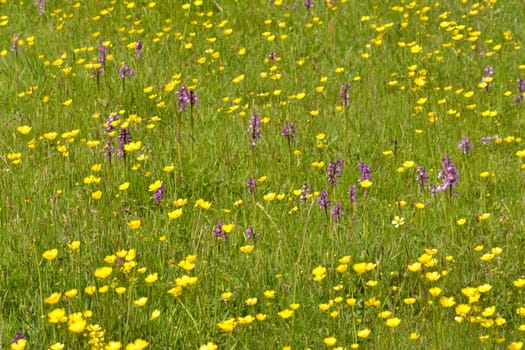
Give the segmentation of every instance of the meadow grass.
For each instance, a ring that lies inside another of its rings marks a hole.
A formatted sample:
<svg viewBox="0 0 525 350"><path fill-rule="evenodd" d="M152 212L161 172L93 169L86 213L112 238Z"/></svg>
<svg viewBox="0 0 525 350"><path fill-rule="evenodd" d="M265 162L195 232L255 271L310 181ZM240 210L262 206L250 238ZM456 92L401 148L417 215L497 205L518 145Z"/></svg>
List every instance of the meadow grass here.
<svg viewBox="0 0 525 350"><path fill-rule="evenodd" d="M523 142L525 82L523 3L518 1L311 1L219 1L28 1L0 0L1 160L0 349L458 349L522 349L525 336L524 169L525 148Z"/></svg>

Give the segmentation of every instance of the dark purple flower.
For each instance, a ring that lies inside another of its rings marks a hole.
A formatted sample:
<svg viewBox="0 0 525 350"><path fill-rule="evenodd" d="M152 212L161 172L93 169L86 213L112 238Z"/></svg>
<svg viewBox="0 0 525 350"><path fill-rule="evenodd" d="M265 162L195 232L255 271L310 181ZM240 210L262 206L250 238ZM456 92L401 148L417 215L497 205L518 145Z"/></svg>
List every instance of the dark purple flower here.
<svg viewBox="0 0 525 350"><path fill-rule="evenodd" d="M295 127L293 123L294 122L290 122L288 126L283 126L281 129L281 135L284 137L289 141L287 142L294 142L295 140Z"/></svg>
<svg viewBox="0 0 525 350"><path fill-rule="evenodd" d="M43 14L45 11L45 0L35 0L35 4L39 7L38 8L39 15L43 15Z"/></svg>
<svg viewBox="0 0 525 350"><path fill-rule="evenodd" d="M107 134L112 131L114 130L114 126L112 125L115 120L119 119L119 114L117 113L111 113L107 118L105 124L105 126L104 133Z"/></svg>
<svg viewBox="0 0 525 350"><path fill-rule="evenodd" d="M154 199L156 204L158 205L163 200L164 196L164 185L162 182L161 185L158 189L154 191L153 196Z"/></svg>
<svg viewBox="0 0 525 350"><path fill-rule="evenodd" d="M14 338L13 337L11 341L12 343L16 343L19 341L17 340L23 339L27 339L24 335L22 331L20 330L19 330Z"/></svg>
<svg viewBox="0 0 525 350"><path fill-rule="evenodd" d="M328 199L328 195L327 191L322 191L319 195L317 199L318 204L320 208L328 209L331 205L331 203Z"/></svg>
<svg viewBox="0 0 525 350"><path fill-rule="evenodd" d="M303 4L306 9L309 10L313 7L313 0L304 0L304 3Z"/></svg>
<svg viewBox="0 0 525 350"><path fill-rule="evenodd" d="M190 101L191 106L192 106L198 103L198 95L193 89L189 89Z"/></svg>
<svg viewBox="0 0 525 350"><path fill-rule="evenodd" d="M350 185L349 187L348 194L351 202L354 203L356 201L357 191L356 186L354 185Z"/></svg>
<svg viewBox="0 0 525 350"><path fill-rule="evenodd" d="M137 40L134 51L135 57L139 57L141 56L141 52L143 45L141 41L139 40Z"/></svg>
<svg viewBox="0 0 525 350"><path fill-rule="evenodd" d="M331 210L332 218L333 221L336 222L338 221L340 217L344 215L344 210L343 212L341 203L337 203Z"/></svg>
<svg viewBox="0 0 525 350"><path fill-rule="evenodd" d="M218 220L218 222L214 229L214 237L218 239L222 239L225 240L227 236L226 232L222 229L223 224L221 220Z"/></svg>
<svg viewBox="0 0 525 350"><path fill-rule="evenodd" d="M126 64L124 61L119 70L119 75L121 79L125 79L127 77L131 77L135 76L135 71L129 67L127 63Z"/></svg>
<svg viewBox="0 0 525 350"><path fill-rule="evenodd" d="M261 117L255 114L255 113L251 115L248 131L248 132L250 136L250 140L252 147L256 147L257 140L261 135Z"/></svg>
<svg viewBox="0 0 525 350"><path fill-rule="evenodd" d="M371 171L369 167L363 162L360 162L358 165L359 170L361 171L361 175L358 181L361 182L365 180L370 180L371 175Z"/></svg>
<svg viewBox="0 0 525 350"><path fill-rule="evenodd" d="M301 188L300 199L301 203L305 203L307 199L309 192L310 192L310 188L308 184L306 183L305 182Z"/></svg>
<svg viewBox="0 0 525 350"><path fill-rule="evenodd" d="M344 106L349 106L350 104L350 92L349 94L350 84L348 83L344 83L339 93L340 97L344 100L343 101Z"/></svg>
<svg viewBox="0 0 525 350"><path fill-rule="evenodd" d="M327 171L328 173L327 178L328 182L332 184L333 186L337 185L335 177L341 177L342 168L343 164L343 160L341 159L336 160L338 161L333 161L328 164Z"/></svg>
<svg viewBox="0 0 525 350"><path fill-rule="evenodd" d="M416 181L423 187L425 186L428 180L428 172L422 167L424 166L418 166L416 169L417 174L416 177Z"/></svg>
<svg viewBox="0 0 525 350"><path fill-rule="evenodd" d="M252 226L251 226L247 229L246 234L246 238L249 239L257 239L261 236L253 230Z"/></svg>
<svg viewBox="0 0 525 350"><path fill-rule="evenodd" d="M182 85L180 90L179 90L175 93L178 94L179 111L183 112L189 103L191 106L195 105L198 101L198 95L194 90L190 89L187 88L186 85Z"/></svg>
<svg viewBox="0 0 525 350"><path fill-rule="evenodd" d="M438 192L442 192L448 190L452 191L452 189L456 186L459 179L459 172L455 165L455 163L451 161L447 154L445 154L442 164L442 169L438 173L438 177L443 182L435 188Z"/></svg>
<svg viewBox="0 0 525 350"><path fill-rule="evenodd" d="M473 149L473 145L468 136L467 136L458 142L458 147L465 155L468 154L469 151Z"/></svg>
<svg viewBox="0 0 525 350"><path fill-rule="evenodd" d="M247 190L250 194L254 192L256 188L256 184L253 178L251 177L250 176L247 180Z"/></svg>
<svg viewBox="0 0 525 350"><path fill-rule="evenodd" d="M124 146L129 143L130 143L132 139L131 138L129 126L125 128L121 128L120 131L118 139L118 143L117 158L119 159L123 156L125 156L125 151Z"/></svg>

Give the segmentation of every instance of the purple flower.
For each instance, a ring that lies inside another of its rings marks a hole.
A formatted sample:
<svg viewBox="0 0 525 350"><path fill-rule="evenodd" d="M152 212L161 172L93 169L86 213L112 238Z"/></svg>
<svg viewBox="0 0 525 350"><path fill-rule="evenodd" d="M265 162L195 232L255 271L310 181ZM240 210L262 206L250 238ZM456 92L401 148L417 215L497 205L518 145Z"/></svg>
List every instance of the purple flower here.
<svg viewBox="0 0 525 350"><path fill-rule="evenodd" d="M354 203L355 203L357 194L357 190L355 185L350 185L349 187L348 194L351 202Z"/></svg>
<svg viewBox="0 0 525 350"><path fill-rule="evenodd" d="M125 62L124 61L119 70L119 75L121 79L125 79L127 77L131 77L135 76L135 71L129 67L127 63Z"/></svg>
<svg viewBox="0 0 525 350"><path fill-rule="evenodd" d="M416 177L416 181L423 187L425 186L428 180L428 173L422 166L418 166L416 169L417 174Z"/></svg>
<svg viewBox="0 0 525 350"><path fill-rule="evenodd" d="M22 331L20 330L19 330L14 338L11 339L12 344L13 343L17 343L19 341L17 340L23 339L27 339L24 335Z"/></svg>
<svg viewBox="0 0 525 350"><path fill-rule="evenodd" d="M451 161L447 154L445 154L442 164L442 169L438 173L438 178L442 180L442 183L436 187L436 191L440 192L448 190L452 191L452 189L456 186L459 179L459 170L455 167L455 163ZM454 192L455 196L458 194Z"/></svg>
<svg viewBox="0 0 525 350"><path fill-rule="evenodd" d="M218 239L222 239L225 240L227 236L226 232L222 229L223 224L221 220L218 220L218 222L214 229L214 237Z"/></svg>
<svg viewBox="0 0 525 350"><path fill-rule="evenodd" d="M251 177L250 176L247 180L247 190L249 194L253 193L254 192L256 188L256 184L253 178Z"/></svg>
<svg viewBox="0 0 525 350"><path fill-rule="evenodd" d="M519 103L521 103L524 98L525 98L524 93L525 95L525 80L520 77L517 79L518 85L517 84L518 95L515 97L514 102Z"/></svg>
<svg viewBox="0 0 525 350"><path fill-rule="evenodd" d="M328 209L331 205L331 203L328 199L328 195L327 191L323 190L319 195L317 199L318 204L320 208Z"/></svg>
<svg viewBox="0 0 525 350"><path fill-rule="evenodd" d="M154 191L153 196L154 199L156 204L158 205L163 200L164 196L164 184L162 183L160 187L158 189Z"/></svg>
<svg viewBox="0 0 525 350"><path fill-rule="evenodd" d="M101 42L98 47L99 53L99 63L102 67L103 68L105 67L107 52L107 48Z"/></svg>
<svg viewBox="0 0 525 350"><path fill-rule="evenodd" d="M43 14L45 11L45 0L35 0L35 3L38 7L39 15L43 15Z"/></svg>
<svg viewBox="0 0 525 350"><path fill-rule="evenodd" d="M175 93L178 94L179 111L181 111L181 112L185 110L188 104L191 106L195 105L198 101L198 96L196 92L191 89L187 89L186 85L182 85L180 90L179 90Z"/></svg>
<svg viewBox="0 0 525 350"><path fill-rule="evenodd" d="M349 94L350 85L349 83L345 83L341 89L339 93L340 96L343 100L344 106L349 106L350 104L350 92Z"/></svg>
<svg viewBox="0 0 525 350"><path fill-rule="evenodd" d="M305 203L307 199L308 195L310 191L310 188L308 184L306 183L304 183L301 188L300 199L301 203Z"/></svg>
<svg viewBox="0 0 525 350"><path fill-rule="evenodd" d="M482 145L488 145L492 143L492 137L488 136L490 137L482 137L481 141Z"/></svg>
<svg viewBox="0 0 525 350"><path fill-rule="evenodd" d="M129 143L130 143L132 139L131 138L130 131L129 127L125 128L121 128L120 131L118 139L118 143L117 158L119 159L123 156L125 156L125 151L124 146Z"/></svg>
<svg viewBox="0 0 525 350"><path fill-rule="evenodd" d="M343 212L341 203L337 203L331 210L332 218L333 221L336 222L338 221L340 217L344 215L344 210Z"/></svg>
<svg viewBox="0 0 525 350"><path fill-rule="evenodd" d="M304 0L304 3L303 4L306 9L309 10L313 7L313 0Z"/></svg>
<svg viewBox="0 0 525 350"><path fill-rule="evenodd" d="M112 131L114 130L114 126L112 124L115 120L119 119L119 114L117 113L111 113L107 118L105 124L105 126L104 133L107 134Z"/></svg>
<svg viewBox="0 0 525 350"><path fill-rule="evenodd" d="M135 57L137 57L141 56L141 52L143 45L141 41L139 40L137 40L134 51Z"/></svg>
<svg viewBox="0 0 525 350"><path fill-rule="evenodd" d="M468 136L467 136L458 142L458 147L465 155L468 154L469 151L473 149L473 145Z"/></svg>
<svg viewBox="0 0 525 350"><path fill-rule="evenodd" d="M250 140L252 147L256 147L257 140L261 135L261 117L257 115L255 113L251 115L248 131L251 140Z"/></svg>
<svg viewBox="0 0 525 350"><path fill-rule="evenodd" d="M283 126L281 129L281 135L284 137L289 141L287 142L294 142L295 140L295 127L293 123L294 122L290 122L288 126Z"/></svg>
<svg viewBox="0 0 525 350"><path fill-rule="evenodd" d="M249 239L253 239L251 238L257 239L261 236L253 230L252 226L251 226L247 229L246 234L246 238Z"/></svg>
<svg viewBox="0 0 525 350"><path fill-rule="evenodd" d="M371 175L371 171L369 167L363 162L360 162L358 165L359 170L361 171L361 175L358 181L361 182L365 180L370 180Z"/></svg>
<svg viewBox="0 0 525 350"><path fill-rule="evenodd" d="M343 160L341 159L336 160L338 161L333 162L333 161L329 163L327 168L328 174L327 178L328 182L332 184L334 186L336 185L336 181L335 177L341 177L342 168L343 164Z"/></svg>

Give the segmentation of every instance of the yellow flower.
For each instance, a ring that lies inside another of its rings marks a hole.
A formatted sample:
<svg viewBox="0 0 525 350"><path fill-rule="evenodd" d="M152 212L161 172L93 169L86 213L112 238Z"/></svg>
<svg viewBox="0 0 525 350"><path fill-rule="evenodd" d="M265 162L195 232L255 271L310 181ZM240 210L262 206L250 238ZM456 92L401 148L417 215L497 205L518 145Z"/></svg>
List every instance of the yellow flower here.
<svg viewBox="0 0 525 350"><path fill-rule="evenodd" d="M63 350L65 348L65 344L57 342L58 343L52 344L49 348L49 350Z"/></svg>
<svg viewBox="0 0 525 350"><path fill-rule="evenodd" d="M365 328L360 330L357 332L357 337L362 338L366 338L370 335L371 331L369 328Z"/></svg>
<svg viewBox="0 0 525 350"><path fill-rule="evenodd" d="M15 343L11 343L11 345L10 349L13 350L24 350L26 346L27 342L27 340L23 338L19 339L17 339Z"/></svg>
<svg viewBox="0 0 525 350"><path fill-rule="evenodd" d="M44 302L47 304L53 305L59 302L62 294L58 292L55 292L48 297L44 298Z"/></svg>
<svg viewBox="0 0 525 350"><path fill-rule="evenodd" d="M176 209L174 211L168 212L168 216L170 220L174 220L182 216L183 212L183 208L180 208Z"/></svg>
<svg viewBox="0 0 525 350"><path fill-rule="evenodd" d="M207 210L211 207L211 202L206 201L202 199L198 199L195 204L195 207L198 207L202 209Z"/></svg>
<svg viewBox="0 0 525 350"><path fill-rule="evenodd" d="M50 261L54 260L57 256L58 255L58 251L56 248L45 251L42 255L43 257L44 258L49 261Z"/></svg>
<svg viewBox="0 0 525 350"><path fill-rule="evenodd" d="M229 301L231 298L233 294L233 293L228 291L226 292L221 293L221 299L224 301Z"/></svg>
<svg viewBox="0 0 525 350"><path fill-rule="evenodd" d="M161 186L162 186L163 182L159 180L158 180L151 184L149 186L148 191L151 192L157 191Z"/></svg>
<svg viewBox="0 0 525 350"><path fill-rule="evenodd" d="M75 251L79 249L80 247L80 241L76 240L78 241L74 241L68 244L67 243L67 247L73 251Z"/></svg>
<svg viewBox="0 0 525 350"><path fill-rule="evenodd" d="M237 325L235 318L230 318L230 319L219 322L217 325L222 331L227 332L232 332L235 328Z"/></svg>
<svg viewBox="0 0 525 350"><path fill-rule="evenodd" d="M133 220L127 223L127 225L130 229L135 230L137 230L141 225L141 220L139 219L135 220Z"/></svg>
<svg viewBox="0 0 525 350"><path fill-rule="evenodd" d="M236 226L233 224L226 224L222 225L222 230L226 233L230 233L233 229Z"/></svg>
<svg viewBox="0 0 525 350"><path fill-rule="evenodd" d="M108 342L104 349L105 350L119 350L123 347L122 346L121 342L117 341L111 341L109 342Z"/></svg>
<svg viewBox="0 0 525 350"><path fill-rule="evenodd" d="M314 275L314 281L319 282L323 280L326 276L326 268L322 266L318 266L312 270L312 275Z"/></svg>
<svg viewBox="0 0 525 350"><path fill-rule="evenodd" d="M100 200L102 196L102 191L98 190L99 191L92 192L91 197L94 200Z"/></svg>
<svg viewBox="0 0 525 350"><path fill-rule="evenodd" d="M153 283L157 281L158 279L158 274L156 271L155 273L149 274L149 275L145 277L144 281L147 283Z"/></svg>
<svg viewBox="0 0 525 350"><path fill-rule="evenodd" d="M451 307L455 305L455 299L452 295L451 297L442 296L440 299L440 304L444 307L446 308Z"/></svg>
<svg viewBox="0 0 525 350"><path fill-rule="evenodd" d="M386 325L391 328L395 328L400 324L401 320L398 318L390 318L385 321L385 323Z"/></svg>
<svg viewBox="0 0 525 350"><path fill-rule="evenodd" d="M337 339L334 337L327 337L323 339L324 344L328 346L333 346L337 343Z"/></svg>
<svg viewBox="0 0 525 350"><path fill-rule="evenodd" d="M207 343L202 345L197 349L200 350L218 350L218 346L214 343L213 342L209 342Z"/></svg>
<svg viewBox="0 0 525 350"><path fill-rule="evenodd" d="M124 191L128 189L130 184L129 182L126 182L122 183L121 186L120 184L118 188L120 191Z"/></svg>
<svg viewBox="0 0 525 350"><path fill-rule="evenodd" d="M248 254L252 252L254 248L254 245L245 245L240 247L240 251L243 253Z"/></svg>
<svg viewBox="0 0 525 350"><path fill-rule="evenodd" d="M31 126L24 125L22 126L17 127L17 130L20 134L25 135L29 134L31 132L32 128Z"/></svg>
<svg viewBox="0 0 525 350"><path fill-rule="evenodd" d="M290 318L293 315L294 311L289 309L285 309L279 312L278 311L278 316L279 316L284 319Z"/></svg>
<svg viewBox="0 0 525 350"><path fill-rule="evenodd" d="M187 260L189 259L184 259L186 260L181 260L178 264L178 266L187 271L190 271L194 269L196 265L195 264L194 262L190 261Z"/></svg>
<svg viewBox="0 0 525 350"><path fill-rule="evenodd" d="M125 350L142 350L146 348L149 344L148 342L144 340L139 338L140 339L136 339L133 343L128 343L126 346Z"/></svg>
<svg viewBox="0 0 525 350"><path fill-rule="evenodd" d="M47 314L49 323L63 323L67 322L67 318L65 309L63 308L58 308L51 311Z"/></svg>
<svg viewBox="0 0 525 350"><path fill-rule="evenodd" d="M97 268L94 272L94 276L99 279L104 279L108 277L112 272L112 268L110 267L100 267L102 268Z"/></svg>
<svg viewBox="0 0 525 350"><path fill-rule="evenodd" d="M512 342L508 345L508 349L511 350L521 350L523 347L524 343L521 341L517 341L519 342Z"/></svg>
<svg viewBox="0 0 525 350"><path fill-rule="evenodd" d="M258 300L255 296L254 298L249 298L245 300L245 304L251 306L255 305L256 303L257 305Z"/></svg>
<svg viewBox="0 0 525 350"><path fill-rule="evenodd" d="M64 294L65 296L70 299L76 297L78 293L78 290L76 289L71 289L64 292Z"/></svg>
<svg viewBox="0 0 525 350"><path fill-rule="evenodd" d="M138 299L133 302L136 306L141 307L142 307L147 304L148 298L146 297L142 297Z"/></svg>
<svg viewBox="0 0 525 350"><path fill-rule="evenodd" d="M276 197L276 193L272 192L268 193L264 195L263 196L263 200L268 201L273 201Z"/></svg>
<svg viewBox="0 0 525 350"><path fill-rule="evenodd" d="M361 187L366 189L367 188L371 186L372 186L373 183L370 180L366 179L362 181L361 180L360 185Z"/></svg>

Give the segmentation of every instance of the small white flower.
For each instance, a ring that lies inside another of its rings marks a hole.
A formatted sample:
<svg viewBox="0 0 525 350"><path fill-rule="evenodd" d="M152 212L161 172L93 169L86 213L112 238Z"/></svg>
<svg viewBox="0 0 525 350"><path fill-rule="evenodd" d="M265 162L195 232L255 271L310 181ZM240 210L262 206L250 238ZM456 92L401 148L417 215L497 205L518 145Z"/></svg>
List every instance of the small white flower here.
<svg viewBox="0 0 525 350"><path fill-rule="evenodd" d="M397 228L402 225L404 225L404 217L395 216L392 222L392 223L396 229Z"/></svg>

